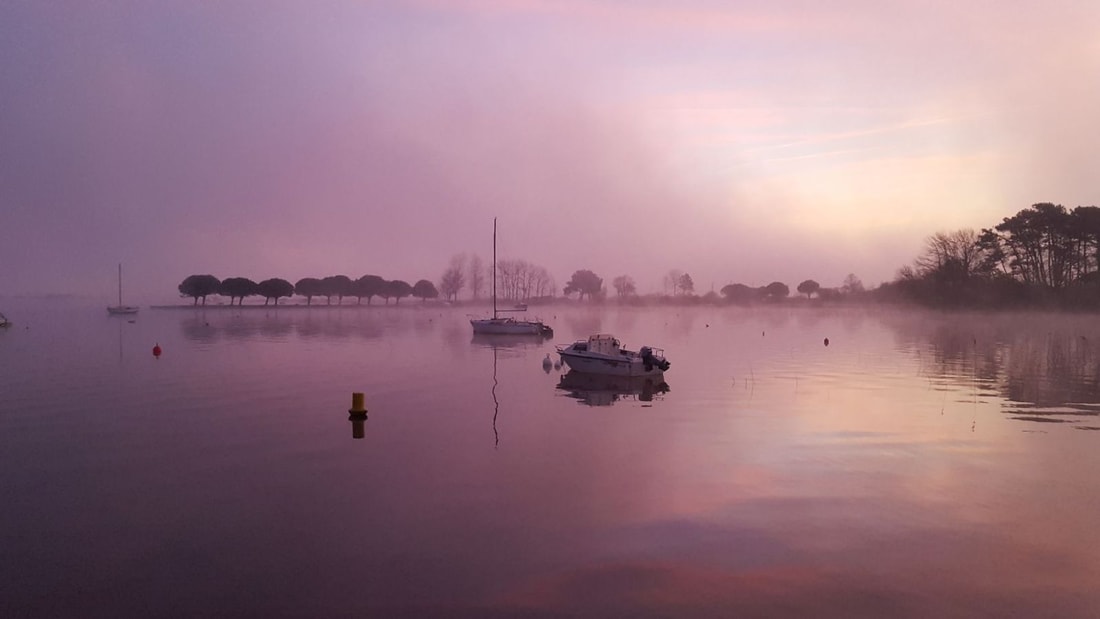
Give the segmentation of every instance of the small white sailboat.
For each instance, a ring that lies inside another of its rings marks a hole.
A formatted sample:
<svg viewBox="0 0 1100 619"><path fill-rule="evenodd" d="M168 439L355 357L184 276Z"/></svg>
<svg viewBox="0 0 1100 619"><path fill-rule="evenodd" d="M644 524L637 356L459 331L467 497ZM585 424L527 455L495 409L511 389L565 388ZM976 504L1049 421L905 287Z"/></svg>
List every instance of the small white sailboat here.
<svg viewBox="0 0 1100 619"><path fill-rule="evenodd" d="M122 268L121 263L118 266L118 305L114 306L108 306L107 310L109 314L116 315L125 315L136 314L139 310L139 306L130 306L122 304Z"/></svg>
<svg viewBox="0 0 1100 619"><path fill-rule="evenodd" d="M0 328L5 328L10 327L13 323L8 319L0 312Z"/></svg>
<svg viewBox="0 0 1100 619"><path fill-rule="evenodd" d="M543 337L550 337L554 334L552 328L540 321L521 320L510 317L499 316L503 313L513 311L525 311L527 308L526 304L522 304L511 310L498 310L497 304L496 281L496 218L494 218L493 247L493 280L492 284L493 312L492 318L476 319L470 320L474 333L485 335L535 335Z"/></svg>

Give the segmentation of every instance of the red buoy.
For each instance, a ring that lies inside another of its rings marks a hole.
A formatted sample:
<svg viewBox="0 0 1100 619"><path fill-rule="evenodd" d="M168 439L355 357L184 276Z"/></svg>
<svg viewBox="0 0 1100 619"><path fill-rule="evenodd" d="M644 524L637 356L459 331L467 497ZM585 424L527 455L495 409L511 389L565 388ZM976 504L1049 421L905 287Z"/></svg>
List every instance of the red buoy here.
<svg viewBox="0 0 1100 619"><path fill-rule="evenodd" d="M158 343L156 343L152 350L153 356L158 359L162 352L162 350Z"/></svg>

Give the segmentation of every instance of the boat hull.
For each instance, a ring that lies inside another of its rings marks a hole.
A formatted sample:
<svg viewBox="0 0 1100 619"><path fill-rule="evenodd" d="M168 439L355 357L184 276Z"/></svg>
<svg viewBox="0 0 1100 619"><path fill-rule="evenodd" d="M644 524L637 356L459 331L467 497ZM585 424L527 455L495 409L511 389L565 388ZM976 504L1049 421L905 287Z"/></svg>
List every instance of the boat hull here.
<svg viewBox="0 0 1100 619"><path fill-rule="evenodd" d="M617 359L602 355L588 354L564 351L560 351L561 361L574 371L590 374L596 374L625 377L663 377L663 371L660 367L650 364L648 368L639 357Z"/></svg>
<svg viewBox="0 0 1100 619"><path fill-rule="evenodd" d="M107 308L108 314L121 315L134 314L138 313L140 308L136 306L112 306Z"/></svg>
<svg viewBox="0 0 1100 619"><path fill-rule="evenodd" d="M540 322L520 321L509 319L475 319L470 321L474 334L495 335L547 335L553 333L547 326Z"/></svg>

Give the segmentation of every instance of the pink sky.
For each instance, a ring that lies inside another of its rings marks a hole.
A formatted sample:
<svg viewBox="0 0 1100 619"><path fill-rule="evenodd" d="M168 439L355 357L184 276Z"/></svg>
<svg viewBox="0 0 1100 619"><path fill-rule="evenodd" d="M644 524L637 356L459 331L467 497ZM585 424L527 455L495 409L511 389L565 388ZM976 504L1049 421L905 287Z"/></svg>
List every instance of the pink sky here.
<svg viewBox="0 0 1100 619"><path fill-rule="evenodd" d="M437 280L453 253L491 254L491 218L500 219L500 255L545 265L562 285L575 269L590 268L606 279L631 274L643 292L656 291L670 268L690 272L700 293L733 282L838 285L850 271L871 285L889 279L918 253L922 238L938 230L987 227L1035 202L1098 205L1095 165L1100 122L1100 4L1093 2L810 2L434 0L415 2L7 2L0 10L0 295L70 292L111 299L117 262L125 262L131 302L171 302L180 279L192 273L263 278L375 273L388 278Z"/></svg>

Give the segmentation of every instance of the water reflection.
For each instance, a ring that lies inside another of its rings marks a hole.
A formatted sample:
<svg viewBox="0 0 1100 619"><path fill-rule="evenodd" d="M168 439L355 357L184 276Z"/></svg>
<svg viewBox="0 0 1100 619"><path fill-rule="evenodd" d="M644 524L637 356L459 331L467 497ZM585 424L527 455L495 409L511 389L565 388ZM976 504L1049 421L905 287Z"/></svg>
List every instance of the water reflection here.
<svg viewBox="0 0 1100 619"><path fill-rule="evenodd" d="M590 406L609 406L621 400L628 400L644 402L651 402L655 399L660 400L664 394L670 391L669 385L662 378L646 377L624 377L590 374L571 370L561 377L556 389L564 391L566 396L577 400L581 403Z"/></svg>
<svg viewBox="0 0 1100 619"><path fill-rule="evenodd" d="M944 315L922 315L916 317L908 315L888 318L886 322L894 329L898 347L919 358L921 371L933 379L974 390L975 395L995 395L1007 400L1001 410L1016 420L1055 423L1090 421L1100 413L1100 333L1093 318L1069 315L958 314ZM1095 424L1079 428L1093 430Z"/></svg>
<svg viewBox="0 0 1100 619"><path fill-rule="evenodd" d="M189 340L212 343L222 338L240 340L260 338L270 341L287 341L294 335L306 339L342 339L355 336L365 339L376 339L383 336L414 331L425 334L435 329L435 317L425 317L423 313L399 310L353 310L348 307L348 311L334 310L317 313L299 309L283 311L273 309L265 311L199 310L180 319L179 324L184 337Z"/></svg>
<svg viewBox="0 0 1100 619"><path fill-rule="evenodd" d="M473 334L470 343L476 346L481 347L491 348L495 350L504 349L521 349L536 348L540 347L551 339L551 337L539 334L523 335Z"/></svg>
<svg viewBox="0 0 1100 619"><path fill-rule="evenodd" d="M363 439L365 436L365 422L368 416L364 415L358 415L352 414L348 416L352 426L352 439Z"/></svg>

